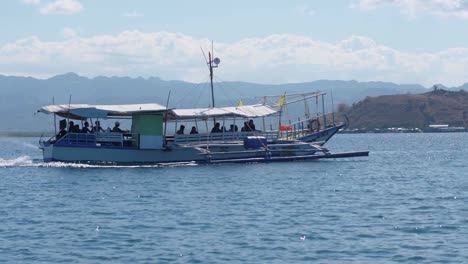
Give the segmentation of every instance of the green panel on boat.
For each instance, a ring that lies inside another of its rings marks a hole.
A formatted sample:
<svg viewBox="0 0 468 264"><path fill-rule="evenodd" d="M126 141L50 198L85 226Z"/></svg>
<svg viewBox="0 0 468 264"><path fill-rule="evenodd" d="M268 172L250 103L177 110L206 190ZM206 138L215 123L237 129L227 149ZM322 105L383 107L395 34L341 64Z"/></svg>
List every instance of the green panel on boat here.
<svg viewBox="0 0 468 264"><path fill-rule="evenodd" d="M163 135L163 116L161 115L139 114L136 114L132 115L132 132L134 133L138 133L141 135Z"/></svg>

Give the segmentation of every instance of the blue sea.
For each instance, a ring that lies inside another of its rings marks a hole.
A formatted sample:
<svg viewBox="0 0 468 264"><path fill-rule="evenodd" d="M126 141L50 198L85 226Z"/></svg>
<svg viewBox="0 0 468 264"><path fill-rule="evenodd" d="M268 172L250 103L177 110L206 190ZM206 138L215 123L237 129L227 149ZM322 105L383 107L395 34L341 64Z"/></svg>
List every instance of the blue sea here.
<svg viewBox="0 0 468 264"><path fill-rule="evenodd" d="M372 134L336 135L327 145L333 151L370 150L370 157L316 161L264 164L250 164L125 167L105 167L41 162L41 151L37 147L38 138L0 138L0 263L468 263L468 133L448 133L444 134Z"/></svg>

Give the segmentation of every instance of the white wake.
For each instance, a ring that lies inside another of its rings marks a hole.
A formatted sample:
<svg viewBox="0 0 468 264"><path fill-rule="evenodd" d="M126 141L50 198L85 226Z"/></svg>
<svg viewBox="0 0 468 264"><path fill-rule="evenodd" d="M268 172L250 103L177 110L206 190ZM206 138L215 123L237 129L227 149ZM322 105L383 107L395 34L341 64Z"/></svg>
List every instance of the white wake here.
<svg viewBox="0 0 468 264"><path fill-rule="evenodd" d="M57 168L152 168L167 167L190 166L195 166L198 165L194 162L184 162L176 163L144 165L130 165L98 164L84 164L76 163L54 162L44 162L41 160L34 160L28 156L22 156L17 158L11 159L4 159L0 158L0 168L17 167L34 167Z"/></svg>
<svg viewBox="0 0 468 264"><path fill-rule="evenodd" d="M0 167L16 167L33 166L34 164L33 160L28 156L23 156L13 159L4 159L0 158Z"/></svg>

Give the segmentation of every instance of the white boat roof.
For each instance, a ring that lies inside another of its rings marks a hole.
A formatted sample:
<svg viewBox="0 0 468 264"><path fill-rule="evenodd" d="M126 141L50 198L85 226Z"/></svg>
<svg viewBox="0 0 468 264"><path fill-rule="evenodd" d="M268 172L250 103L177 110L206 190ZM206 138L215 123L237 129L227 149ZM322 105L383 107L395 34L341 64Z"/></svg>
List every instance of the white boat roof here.
<svg viewBox="0 0 468 264"><path fill-rule="evenodd" d="M81 104L59 105L51 105L42 107L37 111L42 113L51 114L56 114L62 117L66 117L74 119L99 118L105 118L115 116L130 116L136 113L155 113L167 111L165 107L158 104L152 103L150 104L137 104L115 105L99 105Z"/></svg>
<svg viewBox="0 0 468 264"><path fill-rule="evenodd" d="M278 111L269 106L260 104L254 105L246 105L234 107L227 107L205 108L181 109L173 109L169 111L170 119L205 119L211 117L228 117L251 118L267 116L277 113Z"/></svg>
<svg viewBox="0 0 468 264"><path fill-rule="evenodd" d="M50 105L42 107L37 111L48 114L55 114L65 118L77 119L98 118L121 117L127 117L139 113L163 113L167 110L168 115L168 119L205 119L211 117L228 117L251 118L267 116L278 112L270 106L258 104L254 105L246 105L234 107L201 108L183 109L167 109L164 106L157 104L138 104L116 105L101 105L79 104L71 104L69 105Z"/></svg>

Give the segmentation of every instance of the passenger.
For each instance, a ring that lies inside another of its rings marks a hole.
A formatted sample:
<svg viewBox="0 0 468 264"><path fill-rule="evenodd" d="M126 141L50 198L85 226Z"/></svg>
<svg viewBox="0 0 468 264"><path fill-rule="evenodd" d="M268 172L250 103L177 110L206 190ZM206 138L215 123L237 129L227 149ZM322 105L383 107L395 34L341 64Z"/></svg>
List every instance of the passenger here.
<svg viewBox="0 0 468 264"><path fill-rule="evenodd" d="M60 122L60 130L59 132L56 136L56 141L57 141L61 138L65 136L67 134L66 127L66 122L64 123Z"/></svg>
<svg viewBox="0 0 468 264"><path fill-rule="evenodd" d="M237 132L238 130L238 126L234 124L231 124L230 127L231 128L227 131L230 132Z"/></svg>
<svg viewBox="0 0 468 264"><path fill-rule="evenodd" d="M117 121L115 123L114 129L113 127L112 132L127 133L128 131L129 130L124 130L120 129L120 123L121 122Z"/></svg>
<svg viewBox="0 0 468 264"><path fill-rule="evenodd" d="M222 133L222 131L220 127L220 123L218 122L217 122L211 131L211 133Z"/></svg>
<svg viewBox="0 0 468 264"><path fill-rule="evenodd" d="M191 129L190 134L198 134L198 132L195 126L194 125Z"/></svg>
<svg viewBox="0 0 468 264"><path fill-rule="evenodd" d="M95 121L95 126L92 128L92 132L95 133L100 132L104 132L104 129L100 126L100 122L99 121Z"/></svg>
<svg viewBox="0 0 468 264"><path fill-rule="evenodd" d="M69 133L75 133L75 126L73 121L69 121L68 132Z"/></svg>
<svg viewBox="0 0 468 264"><path fill-rule="evenodd" d="M84 121L84 125L81 131L83 133L91 133L91 130L89 128L89 123L86 121L85 123Z"/></svg>
<svg viewBox="0 0 468 264"><path fill-rule="evenodd" d="M242 132L246 132L251 130L250 129L247 121L243 123L245 124L244 125L241 129Z"/></svg>
<svg viewBox="0 0 468 264"><path fill-rule="evenodd" d="M180 127L178 131L177 130L176 134L183 135L184 133L185 126L184 125L180 125Z"/></svg>
<svg viewBox="0 0 468 264"><path fill-rule="evenodd" d="M248 125L250 129L250 131L256 131L255 125L252 119L250 119Z"/></svg>
<svg viewBox="0 0 468 264"><path fill-rule="evenodd" d="M81 133L81 129L80 129L78 124L77 123L74 127L73 132L76 133Z"/></svg>

